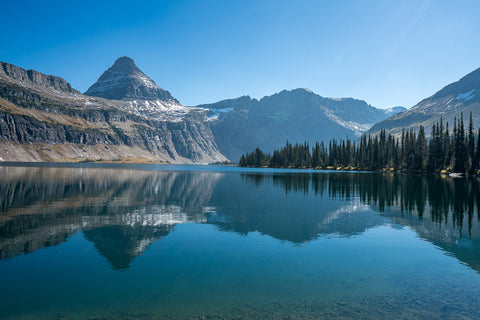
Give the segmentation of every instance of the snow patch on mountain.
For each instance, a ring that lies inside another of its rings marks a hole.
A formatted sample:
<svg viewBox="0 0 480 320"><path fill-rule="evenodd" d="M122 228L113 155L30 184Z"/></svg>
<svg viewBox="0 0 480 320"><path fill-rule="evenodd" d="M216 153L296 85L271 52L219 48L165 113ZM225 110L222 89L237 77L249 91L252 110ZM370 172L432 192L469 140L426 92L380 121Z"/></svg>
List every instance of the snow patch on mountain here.
<svg viewBox="0 0 480 320"><path fill-rule="evenodd" d="M399 106L390 108L384 110L385 114L385 115L390 116L394 114L400 113L401 112L406 111L406 108Z"/></svg>
<svg viewBox="0 0 480 320"><path fill-rule="evenodd" d="M355 136L359 136L373 126L373 123L371 123L363 124L352 121L348 121L344 120L337 116L330 110L324 107L324 111L326 115L329 119L346 128L350 130L354 131Z"/></svg>
<svg viewBox="0 0 480 320"><path fill-rule="evenodd" d="M464 93L461 93L457 95L457 99L466 101L472 99L474 96L475 98L476 92L475 94L476 89L473 89L469 91Z"/></svg>
<svg viewBox="0 0 480 320"><path fill-rule="evenodd" d="M138 74L139 79L142 81L144 85L150 88L155 88L158 86L154 83L155 82L146 76L142 74Z"/></svg>
<svg viewBox="0 0 480 320"><path fill-rule="evenodd" d="M232 107L227 107L229 108L217 109L212 109L214 108L206 109L207 111L208 109L208 116L207 121L211 121L218 120L221 114L229 113L230 112L234 110L234 108Z"/></svg>
<svg viewBox="0 0 480 320"><path fill-rule="evenodd" d="M177 122L182 120L185 116L193 111L205 112L205 109L193 107L188 107L178 103L174 101L150 100L134 100L132 101L127 101L126 108L129 111L135 114L143 116L148 116L154 118L158 120L167 120Z"/></svg>

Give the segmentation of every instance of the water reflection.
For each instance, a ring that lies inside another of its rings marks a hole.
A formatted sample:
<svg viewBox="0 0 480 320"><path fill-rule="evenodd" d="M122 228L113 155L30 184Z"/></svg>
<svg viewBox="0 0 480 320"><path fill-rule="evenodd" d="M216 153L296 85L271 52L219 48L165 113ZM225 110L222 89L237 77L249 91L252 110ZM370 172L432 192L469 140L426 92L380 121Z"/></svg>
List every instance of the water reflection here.
<svg viewBox="0 0 480 320"><path fill-rule="evenodd" d="M274 174L270 175L246 174L242 175L244 180L257 188L264 184L272 184L282 189L287 197L300 193L305 195L312 194L320 198L336 199L350 203L352 208L343 212L357 212L366 207L380 213L380 217L386 218L399 226L408 226L417 232L419 236L441 248L478 271L480 271L480 180L476 178L450 178L445 176L423 175L359 173L334 173ZM336 232L345 231L347 235L355 232L343 229L347 224L338 219L345 219L346 214L337 215L338 211L328 213L335 222ZM354 214L355 223L365 222L369 212L360 215ZM377 216L376 225L386 222ZM323 222L319 231L329 226Z"/></svg>
<svg viewBox="0 0 480 320"><path fill-rule="evenodd" d="M263 173L195 171L188 172L135 170L100 168L48 168L0 167L0 258L5 259L22 253L27 254L44 247L58 245L80 230L84 235L109 262L114 269L125 269L153 243L170 234L178 223L211 223L221 230L243 234L256 231L281 240L301 244L323 236L332 237L351 237L379 225L391 224L410 227L421 237L437 245L480 272L480 235L479 218L480 188L478 179L454 179L436 176L388 174L342 173L273 173L267 170Z"/></svg>
<svg viewBox="0 0 480 320"><path fill-rule="evenodd" d="M364 173L331 173L313 174L303 173L301 174L279 174L268 176L256 174L244 174L243 176L246 180L251 182L257 187L267 180L271 180L274 185L282 187L286 194L301 192L308 194L310 190L318 196L326 196L349 201L353 198L359 198L363 204L376 205L379 211L384 212L386 208L400 207L401 211L422 218L427 210L432 221L448 224L449 217L456 228L462 229L467 225L469 235L471 235L472 222L475 215L480 219L480 182L478 178L471 178L467 179L461 178L454 179L444 176L422 175L386 174Z"/></svg>
<svg viewBox="0 0 480 320"><path fill-rule="evenodd" d="M1 196L0 201L0 258L4 259L20 253L28 254L38 249L59 244L75 233L81 230L87 239L93 242L100 253L107 258L115 269L127 268L134 258L142 253L150 244L167 235L175 224L189 222L205 222L205 217L202 210L212 193L219 174L187 173L148 171L74 168L37 168L1 167L0 173L3 177L0 183Z"/></svg>

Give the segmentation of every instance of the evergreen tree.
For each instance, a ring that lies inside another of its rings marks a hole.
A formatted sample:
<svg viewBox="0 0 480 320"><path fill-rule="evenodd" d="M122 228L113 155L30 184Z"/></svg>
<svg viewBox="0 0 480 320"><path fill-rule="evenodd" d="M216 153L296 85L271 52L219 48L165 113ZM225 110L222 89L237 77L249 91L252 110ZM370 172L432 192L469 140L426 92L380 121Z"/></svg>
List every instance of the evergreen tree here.
<svg viewBox="0 0 480 320"><path fill-rule="evenodd" d="M414 153L413 162L411 169L415 171L423 171L424 169L424 165L427 147L426 140L426 138L423 126L420 126L418 136L415 142L415 149Z"/></svg>
<svg viewBox="0 0 480 320"><path fill-rule="evenodd" d="M451 166L452 161L451 161L453 154L452 141L450 137L448 122L447 121L444 136L444 151L445 149L444 158L444 162L443 167L446 169L450 168Z"/></svg>
<svg viewBox="0 0 480 320"><path fill-rule="evenodd" d="M272 156L256 148L253 152L242 155L239 162L239 166L270 167L314 168L341 167L354 167L361 170L380 170L391 168L401 170L421 172L425 171L432 172L443 170L452 170L456 172L466 172L473 174L480 170L480 128L475 141L472 114L470 118L467 137L465 133L462 113L460 120L454 119L453 132L450 136L448 121L444 126L443 119L432 125L431 138L427 141L424 127L420 126L417 134L413 129L407 130L403 129L400 137L395 137L382 129L377 136L363 135L360 139L358 145L349 139L329 140L328 149L323 141L311 147L307 141L302 144L297 143L293 145L287 140L284 147L274 151Z"/></svg>
<svg viewBox="0 0 480 320"><path fill-rule="evenodd" d="M475 170L474 162L475 148L475 139L473 125L472 112L470 112L469 126L468 131L467 150L467 157L466 161L467 171L471 174L473 174Z"/></svg>
<svg viewBox="0 0 480 320"><path fill-rule="evenodd" d="M473 164L474 172L478 172L479 169L480 171L480 129L479 127L477 134L477 142L475 150L475 154ZM479 206L479 210L480 212L480 208Z"/></svg>
<svg viewBox="0 0 480 320"><path fill-rule="evenodd" d="M458 123L454 122L454 161L454 171L464 173L466 170L466 157L465 150L466 152L465 143L465 136L463 120L463 112L461 118Z"/></svg>

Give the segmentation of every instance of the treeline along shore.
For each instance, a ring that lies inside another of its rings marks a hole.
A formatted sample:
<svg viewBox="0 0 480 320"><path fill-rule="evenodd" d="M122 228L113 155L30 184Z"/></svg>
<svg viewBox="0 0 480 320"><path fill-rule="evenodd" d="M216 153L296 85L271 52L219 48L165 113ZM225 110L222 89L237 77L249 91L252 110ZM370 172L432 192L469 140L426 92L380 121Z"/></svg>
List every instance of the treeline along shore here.
<svg viewBox="0 0 480 320"><path fill-rule="evenodd" d="M242 167L299 168L306 168L338 170L387 171L418 172L450 172L474 175L480 173L480 127L475 134L473 126L472 116L471 112L468 128L464 126L463 113L457 121L455 117L453 127L450 131L448 122L444 123L442 118L432 126L431 136L427 139L424 127L420 126L418 132L413 130L403 130L400 136L387 135L384 129L377 135L363 135L358 142L348 139L330 140L328 146L323 142L318 142L312 147L306 142L302 144L297 143L293 145L287 141L285 146L278 150L274 150L273 155L257 148L253 152L242 155L238 165Z"/></svg>

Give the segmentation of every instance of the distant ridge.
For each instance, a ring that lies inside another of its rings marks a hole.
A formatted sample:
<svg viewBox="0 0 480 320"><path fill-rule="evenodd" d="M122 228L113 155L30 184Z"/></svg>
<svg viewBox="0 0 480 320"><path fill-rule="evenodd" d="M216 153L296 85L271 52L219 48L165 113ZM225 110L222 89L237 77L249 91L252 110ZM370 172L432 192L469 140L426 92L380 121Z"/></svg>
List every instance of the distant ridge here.
<svg viewBox="0 0 480 320"><path fill-rule="evenodd" d="M472 72L466 75L459 80L446 86L430 97L421 101L413 107L402 113L396 114L374 125L367 133L377 134L383 128L389 133L396 134L400 134L403 128L417 130L421 124L425 127L425 131L429 134L433 124L442 118L452 126L455 117L459 118L462 112L467 120L471 111L472 115L474 127L480 127L480 67Z"/></svg>
<svg viewBox="0 0 480 320"><path fill-rule="evenodd" d="M364 101L352 98L325 98L307 89L300 88L291 90L285 90L259 100L246 96L235 99L224 100L216 103L196 106L199 108L206 109L209 116L208 120L218 146L221 152L233 161L238 161L243 153L250 152L257 147L268 152L272 152L285 144L286 139L292 142L302 142L307 141L313 144L317 141L359 136L377 122L389 117L391 114L404 111L404 107L397 107L385 110L376 108Z"/></svg>

